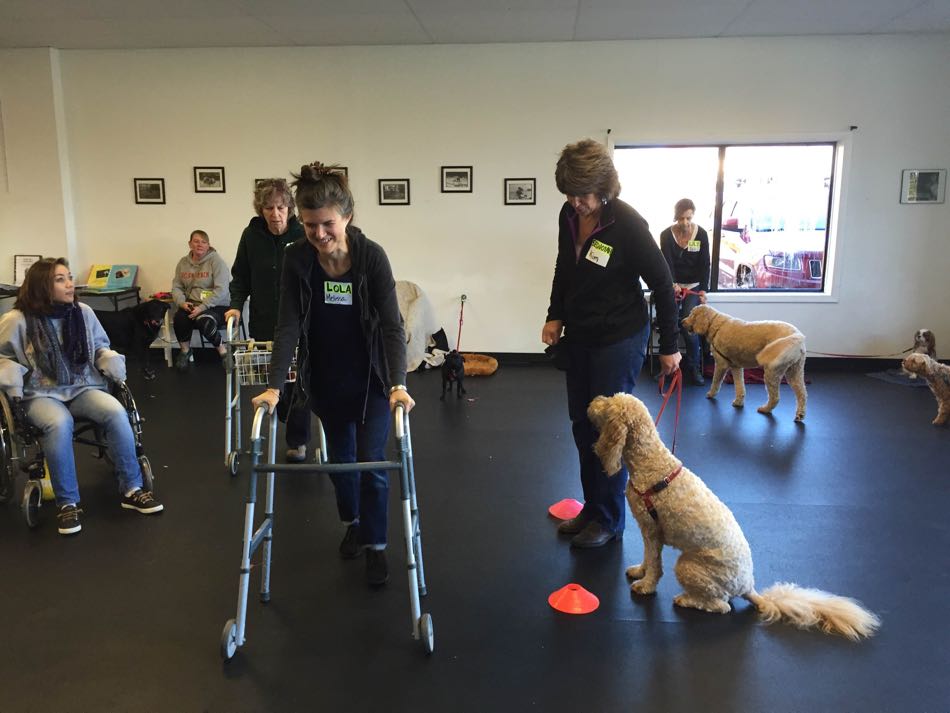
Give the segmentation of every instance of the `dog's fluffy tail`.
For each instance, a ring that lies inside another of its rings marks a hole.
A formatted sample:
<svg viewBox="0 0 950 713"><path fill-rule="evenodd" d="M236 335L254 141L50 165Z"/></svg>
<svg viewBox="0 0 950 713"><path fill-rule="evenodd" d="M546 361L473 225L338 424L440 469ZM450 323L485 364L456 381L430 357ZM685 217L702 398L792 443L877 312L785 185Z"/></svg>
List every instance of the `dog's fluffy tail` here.
<svg viewBox="0 0 950 713"><path fill-rule="evenodd" d="M825 633L842 635L854 641L873 635L881 623L878 617L853 599L835 595L820 590L800 587L790 583L778 583L761 593L753 591L743 596L757 608L763 623L770 624L780 620L784 620L802 629L818 628Z"/></svg>
<svg viewBox="0 0 950 713"><path fill-rule="evenodd" d="M800 333L794 333L774 340L768 344L755 356L759 365L763 366L770 364L784 371L790 365L802 359L806 353L804 336Z"/></svg>

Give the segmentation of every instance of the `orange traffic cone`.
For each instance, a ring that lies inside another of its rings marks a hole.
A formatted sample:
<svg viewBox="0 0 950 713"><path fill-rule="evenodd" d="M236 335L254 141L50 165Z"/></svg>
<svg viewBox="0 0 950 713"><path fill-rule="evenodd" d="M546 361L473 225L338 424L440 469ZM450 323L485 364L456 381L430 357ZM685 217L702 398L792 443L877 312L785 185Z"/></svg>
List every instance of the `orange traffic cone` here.
<svg viewBox="0 0 950 713"><path fill-rule="evenodd" d="M550 606L561 612L571 614L586 614L595 611L599 606L599 598L576 583L570 583L550 595L548 599Z"/></svg>
<svg viewBox="0 0 950 713"><path fill-rule="evenodd" d="M550 506L548 512L554 517L563 520L568 520L577 516L583 508L583 504L576 500L570 499L564 499Z"/></svg>

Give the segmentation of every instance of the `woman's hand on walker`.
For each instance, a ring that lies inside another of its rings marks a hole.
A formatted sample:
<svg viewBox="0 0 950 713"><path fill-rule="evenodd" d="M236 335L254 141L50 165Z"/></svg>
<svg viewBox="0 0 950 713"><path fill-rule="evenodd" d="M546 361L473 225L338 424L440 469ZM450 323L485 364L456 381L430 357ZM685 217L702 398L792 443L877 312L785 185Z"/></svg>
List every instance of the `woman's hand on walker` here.
<svg viewBox="0 0 950 713"><path fill-rule="evenodd" d="M275 408L280 398L280 394L278 390L274 389L268 389L263 392L251 400L252 407L255 411L262 405L267 407L269 414L273 414Z"/></svg>
<svg viewBox="0 0 950 713"><path fill-rule="evenodd" d="M415 402L405 389L399 389L390 393L389 402L391 412L395 411L397 404L402 404L407 415L415 405Z"/></svg>

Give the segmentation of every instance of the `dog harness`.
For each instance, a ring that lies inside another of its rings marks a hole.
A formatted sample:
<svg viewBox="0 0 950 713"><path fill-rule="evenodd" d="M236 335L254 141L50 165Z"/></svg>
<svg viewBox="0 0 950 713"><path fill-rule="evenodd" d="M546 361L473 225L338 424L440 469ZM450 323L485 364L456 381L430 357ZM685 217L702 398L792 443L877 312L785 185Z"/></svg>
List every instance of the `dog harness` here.
<svg viewBox="0 0 950 713"><path fill-rule="evenodd" d="M643 492L636 489L631 480L630 485L633 491L640 497L643 502L645 507L652 518L658 522L658 515L653 503L652 497L666 489L669 485L679 474L682 470L682 463L670 474Z"/></svg>

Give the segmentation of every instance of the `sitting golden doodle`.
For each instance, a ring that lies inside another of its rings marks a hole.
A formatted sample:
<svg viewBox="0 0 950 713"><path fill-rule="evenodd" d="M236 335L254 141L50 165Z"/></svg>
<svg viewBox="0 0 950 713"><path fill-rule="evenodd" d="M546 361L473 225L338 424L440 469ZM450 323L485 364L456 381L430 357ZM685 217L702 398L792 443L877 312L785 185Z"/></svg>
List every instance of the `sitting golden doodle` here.
<svg viewBox="0 0 950 713"><path fill-rule="evenodd" d="M588 407L588 417L601 434L593 448L607 473L616 474L624 459L630 475L625 489L628 502L641 531L644 544L644 561L625 570L635 594L653 594L662 575L662 547L666 544L681 550L674 572L684 591L673 600L675 605L716 613L729 613L731 598L741 596L753 604L766 624L783 619L801 628L818 628L827 633L838 633L853 640L872 635L880 624L878 618L851 599L782 582L759 594L754 587L752 554L749 545L733 515L699 477L683 466L663 444L645 404L629 394L619 393L611 397L596 397Z"/></svg>
<svg viewBox="0 0 950 713"><path fill-rule="evenodd" d="M747 322L720 312L708 305L698 305L682 322L684 328L706 338L715 361L715 369L707 399L716 397L727 370L731 371L736 393L733 406L740 407L744 405L745 391L743 368L762 367L768 394L768 403L758 408L758 412L769 414L779 402L779 386L784 375L795 394L797 402L795 421L803 421L805 416L807 397L804 379L804 367L806 355L804 335L792 325L782 321L759 321Z"/></svg>
<svg viewBox="0 0 950 713"><path fill-rule="evenodd" d="M936 418L931 422L935 425L942 425L947 423L950 418L950 366L941 364L934 359L924 354L914 353L905 358L902 363L903 368L908 371L924 378L937 400L938 406L938 412Z"/></svg>
<svg viewBox="0 0 950 713"><path fill-rule="evenodd" d="M914 344L911 350L912 353L924 354L936 360L935 335L930 329L918 329L914 335ZM903 369L904 373L912 379L916 379L918 375Z"/></svg>

